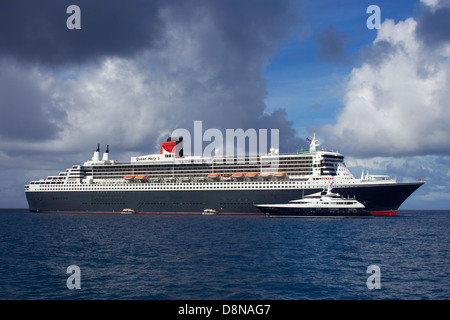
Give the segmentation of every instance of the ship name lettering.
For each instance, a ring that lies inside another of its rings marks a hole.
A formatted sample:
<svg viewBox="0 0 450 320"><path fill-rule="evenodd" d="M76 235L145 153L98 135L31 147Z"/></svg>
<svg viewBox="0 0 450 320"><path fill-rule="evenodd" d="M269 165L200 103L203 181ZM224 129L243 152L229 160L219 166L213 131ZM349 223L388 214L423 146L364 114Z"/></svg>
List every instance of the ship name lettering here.
<svg viewBox="0 0 450 320"><path fill-rule="evenodd" d="M136 161L143 161L154 160L157 158L151 157L136 157Z"/></svg>

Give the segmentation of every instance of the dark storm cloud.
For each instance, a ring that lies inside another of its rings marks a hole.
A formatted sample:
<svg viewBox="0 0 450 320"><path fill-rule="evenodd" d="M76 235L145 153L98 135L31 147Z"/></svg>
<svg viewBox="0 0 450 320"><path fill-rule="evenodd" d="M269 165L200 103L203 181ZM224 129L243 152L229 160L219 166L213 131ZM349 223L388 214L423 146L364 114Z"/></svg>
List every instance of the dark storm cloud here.
<svg viewBox="0 0 450 320"><path fill-rule="evenodd" d="M291 33L299 21L299 2L287 0L249 0L245 1L199 0L184 1L172 0L92 0L50 0L30 1L2 0L0 4L0 57L14 58L18 64L46 66L45 70L50 73L58 84L47 90L45 94L38 91L38 84L30 84L30 101L26 97L27 87L23 87L22 96L15 98L15 110L1 105L3 114L16 117L19 111L24 115L23 123L31 123L36 119L35 126L49 127L29 140L43 139L56 136L59 131L58 122L68 130L74 124L61 122L66 121L65 113L58 110L70 107L72 101L83 105L83 111L96 108L105 103L85 99L81 83L74 79L72 87L55 78L54 67L64 67L68 64L78 64L82 70L84 65L111 57L125 58L143 67L138 71L141 78L156 79L168 87L175 83L176 91L166 93L169 98L160 105L152 104L147 107L160 111L161 116L169 114L173 121L166 130L191 127L194 120L203 120L205 128L217 128L223 130L230 128L280 128L280 140L302 142L295 137L295 131L282 110L265 115L266 84L264 78L264 70L274 56L280 43L288 40ZM67 7L73 4L81 8L81 30L70 30L66 28ZM119 127L124 120L118 104L115 109L108 109L108 113L116 114L117 122L112 115L107 127ZM139 108L134 102L145 96L154 97L159 93L147 86L144 96L128 99L130 111ZM155 133L143 132L142 145L133 147L148 147L149 141L159 139ZM64 90L57 93L61 101L51 100L52 90ZM9 131L11 137L25 137L19 132ZM148 74L149 65L156 70ZM69 114L76 114L75 110L65 110ZM32 96L36 96L35 103L30 103ZM167 112L166 105L171 105L171 112ZM126 86L126 78L119 84ZM111 84L101 83L107 89ZM78 119L76 115L68 119ZM150 123L156 119L146 119ZM114 87L119 91L123 87Z"/></svg>
<svg viewBox="0 0 450 320"><path fill-rule="evenodd" d="M450 6L446 6L435 9L432 9L428 7L424 8L424 10L417 24L416 33L419 39L420 39L426 44L432 46L437 46L441 44L450 42Z"/></svg>
<svg viewBox="0 0 450 320"><path fill-rule="evenodd" d="M159 35L163 27L158 17L159 10L171 1L113 0L56 0L23 1L19 0L1 0L0 5L0 55L13 57L22 62L40 63L47 65L87 62L102 56L128 56L155 45ZM65 12L70 5L78 5L81 10L81 30L69 30L65 24L70 15Z"/></svg>
<svg viewBox="0 0 450 320"><path fill-rule="evenodd" d="M2 140L23 141L39 141L54 138L61 129L60 125L65 117L65 113L54 108L48 96L44 95L35 83L26 72L18 66L0 63L0 110L1 114L0 119L0 136Z"/></svg>
<svg viewBox="0 0 450 320"><path fill-rule="evenodd" d="M316 41L319 47L318 58L321 60L328 62L334 62L346 64L349 63L348 54L346 50L345 45L348 40L348 36L339 34L338 30L333 26L331 25L320 33L317 38Z"/></svg>
<svg viewBox="0 0 450 320"><path fill-rule="evenodd" d="M264 69L276 53L278 45L289 38L293 26L297 25L299 8L297 4L287 1L201 1L203 13L209 15L212 25L210 30L199 32L196 20L191 20L193 15L185 15L188 10L179 6L172 8L172 20L182 25L188 30L196 30L195 40L198 44L197 58L202 64L202 70L191 71L188 65L176 72L176 81L187 89L182 100L188 107L189 113L185 113L182 120L178 122L178 127L191 128L194 120L203 120L205 128L217 128L224 132L228 128L269 128L280 129L280 139L297 145L304 142L297 138L291 122L286 119L286 113L280 110L270 115L264 114L265 106L264 100L267 96L266 85L263 77ZM201 82L197 79L207 77L206 81Z"/></svg>

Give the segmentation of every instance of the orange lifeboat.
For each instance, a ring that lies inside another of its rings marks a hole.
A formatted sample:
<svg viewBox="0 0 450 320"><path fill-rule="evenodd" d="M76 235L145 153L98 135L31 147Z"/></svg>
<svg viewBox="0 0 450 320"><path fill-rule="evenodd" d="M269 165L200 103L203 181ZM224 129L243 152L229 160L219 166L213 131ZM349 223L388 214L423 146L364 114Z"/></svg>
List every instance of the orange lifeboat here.
<svg viewBox="0 0 450 320"><path fill-rule="evenodd" d="M244 176L244 174L242 173L233 173L232 176L233 180L239 180L243 178Z"/></svg>
<svg viewBox="0 0 450 320"><path fill-rule="evenodd" d="M273 177L280 178L284 178L286 177L286 173L284 172L279 172L272 174L275 176Z"/></svg>
<svg viewBox="0 0 450 320"><path fill-rule="evenodd" d="M215 180L219 178L221 176L218 174L208 174L208 178L212 180Z"/></svg>
<svg viewBox="0 0 450 320"><path fill-rule="evenodd" d="M272 177L273 175L273 173L265 172L261 173L260 172L260 176L264 179L268 179Z"/></svg>

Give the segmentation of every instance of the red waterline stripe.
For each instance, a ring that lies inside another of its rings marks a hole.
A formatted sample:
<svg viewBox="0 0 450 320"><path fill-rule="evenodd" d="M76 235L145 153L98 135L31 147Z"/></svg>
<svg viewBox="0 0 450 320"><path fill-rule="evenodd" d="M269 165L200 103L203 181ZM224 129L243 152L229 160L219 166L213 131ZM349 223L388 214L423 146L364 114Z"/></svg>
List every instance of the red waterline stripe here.
<svg viewBox="0 0 450 320"><path fill-rule="evenodd" d="M393 211L371 211L370 213L375 216L395 216L397 215L397 211L395 210Z"/></svg>
<svg viewBox="0 0 450 320"><path fill-rule="evenodd" d="M173 215L202 215L202 213L200 212L186 212L188 213L182 212L137 212L137 214L157 214L162 215L166 214ZM221 212L217 214L220 215L263 215L263 213L225 213Z"/></svg>
<svg viewBox="0 0 450 320"><path fill-rule="evenodd" d="M65 213L69 214L73 213L76 214L121 214L121 212L101 212L83 211L35 211L38 213Z"/></svg>
<svg viewBox="0 0 450 320"><path fill-rule="evenodd" d="M262 213L236 213L230 212L232 213L218 213L221 215L265 215Z"/></svg>
<svg viewBox="0 0 450 320"><path fill-rule="evenodd" d="M105 212L83 211L38 211L38 213L52 213L83 214L120 214L123 212ZM136 212L136 214L144 214L165 215L163 214L172 215L202 215L202 212ZM218 213L218 215L263 215L263 213L224 213L220 212L222 213Z"/></svg>
<svg viewBox="0 0 450 320"><path fill-rule="evenodd" d="M136 214L145 214L162 215L166 214L169 215L200 215L203 213L195 212L136 212Z"/></svg>

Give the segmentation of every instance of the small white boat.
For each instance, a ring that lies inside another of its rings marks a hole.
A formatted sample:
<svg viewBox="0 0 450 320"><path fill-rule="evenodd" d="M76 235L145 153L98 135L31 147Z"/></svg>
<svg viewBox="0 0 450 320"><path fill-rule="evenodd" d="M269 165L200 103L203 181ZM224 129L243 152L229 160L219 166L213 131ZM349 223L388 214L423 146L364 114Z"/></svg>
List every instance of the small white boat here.
<svg viewBox="0 0 450 320"><path fill-rule="evenodd" d="M137 212L133 209L127 208L125 209L123 209L121 213L122 214L134 214Z"/></svg>
<svg viewBox="0 0 450 320"><path fill-rule="evenodd" d="M217 210L211 209L205 209L202 213L202 215L216 215L218 214Z"/></svg>

